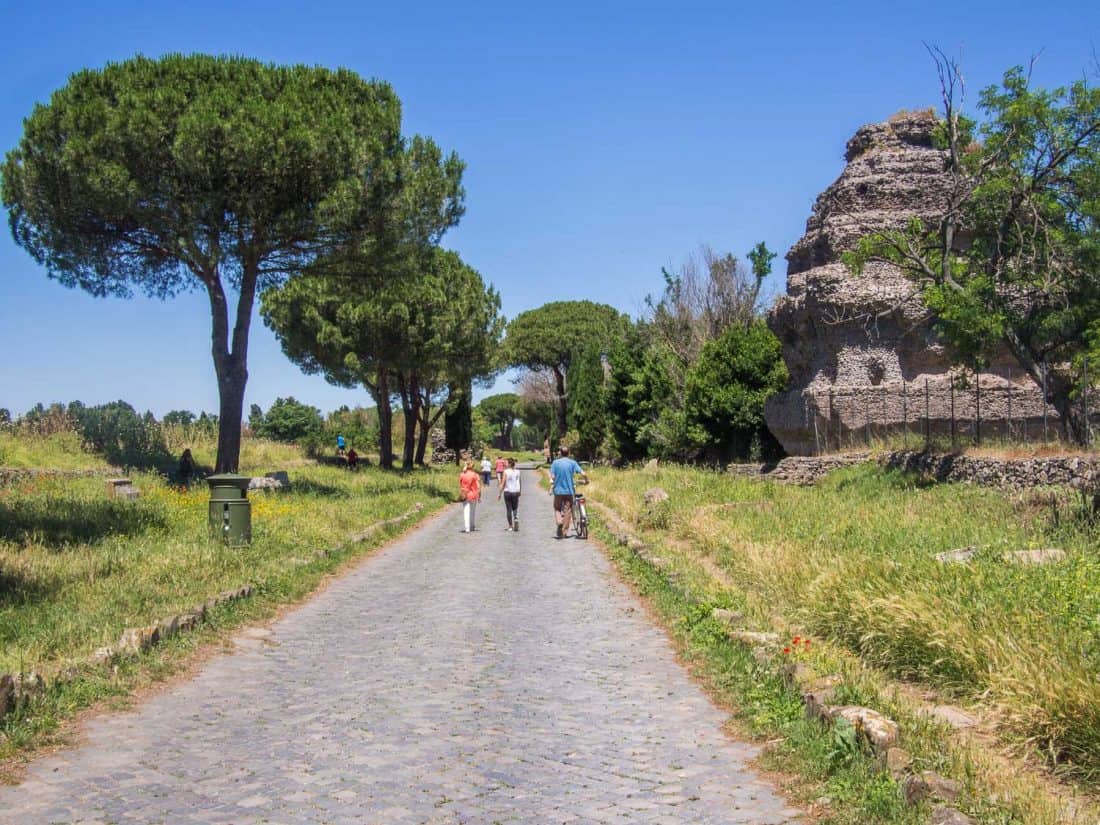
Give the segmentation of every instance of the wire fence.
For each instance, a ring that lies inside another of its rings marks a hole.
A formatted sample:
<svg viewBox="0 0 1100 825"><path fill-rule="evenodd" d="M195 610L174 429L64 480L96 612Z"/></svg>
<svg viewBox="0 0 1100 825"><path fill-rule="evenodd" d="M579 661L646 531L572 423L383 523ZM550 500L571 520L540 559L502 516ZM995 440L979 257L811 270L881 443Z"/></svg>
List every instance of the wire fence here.
<svg viewBox="0 0 1100 825"><path fill-rule="evenodd" d="M955 450L985 443L1018 444L1055 443L1074 448L1094 449L1100 421L1100 399L1086 360L1078 377L1079 390L1071 401L1085 423L1082 444L1068 437L1059 413L1043 400L1046 396L1045 382L1038 384L1022 371L959 371L912 381L894 381L875 386L843 387L804 391L803 425L817 455L884 444L906 449L939 448Z"/></svg>

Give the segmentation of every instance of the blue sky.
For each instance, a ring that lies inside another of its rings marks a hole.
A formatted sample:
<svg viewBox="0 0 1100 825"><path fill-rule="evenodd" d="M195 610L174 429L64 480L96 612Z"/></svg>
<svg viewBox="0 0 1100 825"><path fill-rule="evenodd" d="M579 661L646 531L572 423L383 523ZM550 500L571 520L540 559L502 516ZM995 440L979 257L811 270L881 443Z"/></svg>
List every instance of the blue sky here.
<svg viewBox="0 0 1100 825"><path fill-rule="evenodd" d="M552 300L587 298L638 315L645 295L661 288L660 266L675 265L702 243L743 256L760 239L782 255L801 234L815 198L842 170L844 144L857 127L903 109L936 104L939 86L924 41L960 56L970 93L998 80L1003 70L1041 52L1034 76L1040 86L1062 85L1087 73L1100 42L1100 5L1079 2L1021 3L737 3L733 2L500 4L327 2L0 2L5 44L0 60L0 151L19 142L23 118L76 70L143 53L196 52L241 54L270 62L341 66L391 82L403 102L406 131L427 134L466 160L467 215L444 239L501 291L507 317ZM18 413L40 400L100 402L121 398L159 415L173 408L217 410L206 300L197 292L168 301L95 299L53 282L13 241L5 226L0 234L0 405ZM368 403L365 391L330 387L320 377L304 375L283 356L274 337L258 319L252 328L247 405L290 395L324 409ZM771 288L782 291L786 265L779 257Z"/></svg>

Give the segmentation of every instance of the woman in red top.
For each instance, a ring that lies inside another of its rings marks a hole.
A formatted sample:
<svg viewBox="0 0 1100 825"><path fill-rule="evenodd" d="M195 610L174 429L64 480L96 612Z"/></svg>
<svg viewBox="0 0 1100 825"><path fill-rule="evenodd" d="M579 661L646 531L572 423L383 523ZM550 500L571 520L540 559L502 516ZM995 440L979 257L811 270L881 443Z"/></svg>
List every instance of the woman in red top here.
<svg viewBox="0 0 1100 825"><path fill-rule="evenodd" d="M460 494L463 505L464 531L468 533L476 529L475 526L476 506L481 497L481 481L478 473L474 471L472 462L467 461L459 478Z"/></svg>

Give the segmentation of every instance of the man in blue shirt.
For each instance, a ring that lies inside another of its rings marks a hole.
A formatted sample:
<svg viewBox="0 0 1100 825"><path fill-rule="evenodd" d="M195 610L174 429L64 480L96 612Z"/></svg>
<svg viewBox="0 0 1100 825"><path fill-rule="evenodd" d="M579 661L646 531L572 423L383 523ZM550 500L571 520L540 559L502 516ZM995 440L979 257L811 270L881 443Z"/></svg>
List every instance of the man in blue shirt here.
<svg viewBox="0 0 1100 825"><path fill-rule="evenodd" d="M554 499L555 520L557 529L556 538L561 538L568 533L572 519L572 504L575 493L574 475L579 474L587 484L588 478L578 463L570 457L568 447L562 446L560 450L560 456L550 466L551 489Z"/></svg>

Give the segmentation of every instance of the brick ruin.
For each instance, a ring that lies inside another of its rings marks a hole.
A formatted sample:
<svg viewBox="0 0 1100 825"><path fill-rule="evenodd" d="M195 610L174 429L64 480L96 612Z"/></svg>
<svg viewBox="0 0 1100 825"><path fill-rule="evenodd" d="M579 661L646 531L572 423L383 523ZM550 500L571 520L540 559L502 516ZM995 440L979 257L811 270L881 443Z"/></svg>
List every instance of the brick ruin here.
<svg viewBox="0 0 1100 825"><path fill-rule="evenodd" d="M810 455L844 448L904 430L911 433L968 438L979 415L982 437L1006 434L1027 439L1057 432L1057 412L1043 404L1039 389L1007 351L999 353L977 381L973 373L952 367L925 308L897 266L873 262L857 277L840 259L864 236L877 230L902 228L914 215L931 222L941 209L949 182L943 152L933 145L936 116L929 110L899 113L885 122L862 126L847 144L846 166L840 177L817 198L803 237L788 252L787 290L768 315L769 326L780 339L791 377L788 390L769 399L765 412L768 426L790 455Z"/></svg>

